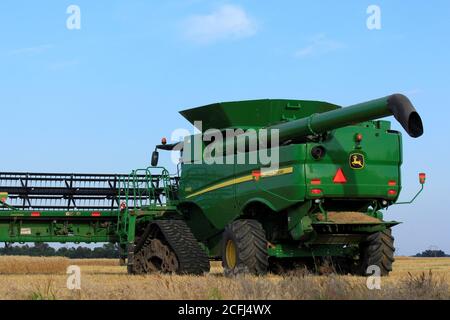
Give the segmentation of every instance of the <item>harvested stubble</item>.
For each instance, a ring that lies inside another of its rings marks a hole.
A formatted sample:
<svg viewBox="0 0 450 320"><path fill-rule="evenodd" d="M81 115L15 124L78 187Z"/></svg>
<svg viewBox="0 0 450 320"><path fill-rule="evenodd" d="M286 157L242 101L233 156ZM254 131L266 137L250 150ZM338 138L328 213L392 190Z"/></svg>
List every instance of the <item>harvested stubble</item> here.
<svg viewBox="0 0 450 320"><path fill-rule="evenodd" d="M70 265L87 266L119 266L119 259L70 259Z"/></svg>
<svg viewBox="0 0 450 320"><path fill-rule="evenodd" d="M67 267L71 264L69 259L61 257L40 257L18 256L0 256L0 274L53 274L66 273Z"/></svg>
<svg viewBox="0 0 450 320"><path fill-rule="evenodd" d="M450 259L398 258L394 266L394 271L391 276L382 279L381 290L369 290L366 285L367 278L360 277L332 275L326 276L318 276L302 271L283 276L269 274L263 277L249 276L242 276L234 278L224 277L219 262L212 262L212 272L204 276L188 276L153 274L142 276L131 276L126 274L126 268L117 266L94 266L91 259L86 261L92 264L81 265L82 276L81 281L81 290L68 290L66 286L67 276L63 274L53 275L7 275L0 277L0 298L5 299L262 299L424 299L450 299L449 285L450 281Z"/></svg>

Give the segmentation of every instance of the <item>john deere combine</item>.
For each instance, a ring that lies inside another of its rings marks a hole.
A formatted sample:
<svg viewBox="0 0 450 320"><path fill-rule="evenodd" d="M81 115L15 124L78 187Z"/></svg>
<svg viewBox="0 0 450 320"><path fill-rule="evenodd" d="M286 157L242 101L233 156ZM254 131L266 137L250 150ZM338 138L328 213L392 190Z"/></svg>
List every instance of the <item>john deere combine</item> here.
<svg viewBox="0 0 450 320"><path fill-rule="evenodd" d="M364 275L370 265L378 266L383 276L392 270L395 250L391 230L398 222L385 220L381 211L397 203L401 187L402 141L400 133L391 129L390 122L377 119L393 115L411 137L417 138L423 134L421 118L405 96L397 94L345 108L324 102L296 100L259 100L213 104L180 112L187 120L201 126L201 133L175 145L164 142L155 148L162 150L179 150L184 155L177 174L170 175L166 169L157 166L158 150L152 154L152 167L133 171L131 175L0 173L0 242L110 242L119 244L130 273L138 274L156 271L199 274L209 271L209 259L221 259L226 273L248 272L258 274L286 269L302 264L313 264L329 260L337 271ZM233 131L223 142L217 139L218 134ZM239 139L244 142L243 149L233 144ZM276 160L269 164L265 161L268 156ZM426 177L421 173L420 180L422 187ZM275 133L264 137L263 132Z"/></svg>

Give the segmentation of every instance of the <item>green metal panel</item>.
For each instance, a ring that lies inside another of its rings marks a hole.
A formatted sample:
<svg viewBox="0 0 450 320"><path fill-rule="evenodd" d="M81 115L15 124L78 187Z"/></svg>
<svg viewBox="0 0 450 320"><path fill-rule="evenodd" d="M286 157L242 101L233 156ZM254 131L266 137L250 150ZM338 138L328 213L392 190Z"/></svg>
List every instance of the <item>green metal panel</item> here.
<svg viewBox="0 0 450 320"><path fill-rule="evenodd" d="M273 176L270 174L266 176L262 175L260 179L253 179L246 183L237 184L236 199L237 208L241 213L249 203L256 202L262 202L275 211L281 211L299 202L304 201L306 189L304 183L305 179L304 172L304 160L306 157L306 145L302 144L290 145L284 146L279 149L280 157L279 167L282 171L278 172L275 168ZM236 164L235 168L236 176L238 177L251 174L255 170L259 170L262 166L259 164L252 165L248 164ZM292 172L288 172L283 174L282 170L292 168Z"/></svg>
<svg viewBox="0 0 450 320"><path fill-rule="evenodd" d="M234 165L221 165L193 164L183 164L182 169L182 174L180 184L180 198L184 200L181 202L194 203L197 207L201 208L202 214L204 214L214 228L221 229L238 215L238 211L235 200L236 192L236 186ZM196 196L192 195L198 192L204 192ZM208 188L212 191L205 192Z"/></svg>
<svg viewBox="0 0 450 320"><path fill-rule="evenodd" d="M44 217L21 217L16 215L9 218L5 217L0 217L0 241L5 242L100 242L116 242L118 238L116 233L115 222L109 218L95 218L90 217L82 218L63 218L60 216L51 217L48 215Z"/></svg>
<svg viewBox="0 0 450 320"><path fill-rule="evenodd" d="M304 247L299 247L298 244L292 243L287 243L285 244L279 244L272 247L268 249L269 256L279 258L290 258L313 257L319 257L342 256L351 256L355 255L357 251L357 247L353 246L345 246L341 244Z"/></svg>
<svg viewBox="0 0 450 320"><path fill-rule="evenodd" d="M222 229L231 221L238 217L246 206L253 201L263 202L277 212L305 199L304 169L302 161L305 157L305 145L289 145L280 149L280 158L284 160L280 165L281 170L289 168L292 172L267 176L257 180L252 177L252 171L262 167L258 165L245 164L225 165L189 164L183 164L180 188L180 198L182 203L189 202L195 203L202 211L214 228Z"/></svg>
<svg viewBox="0 0 450 320"><path fill-rule="evenodd" d="M319 197L360 198L383 198L394 202L398 197L400 186L399 168L401 162L400 147L400 134L396 132L389 132L385 121L380 129L377 123L369 122L356 126L350 126L332 131L328 140L321 143L307 143L307 155L305 166L307 191L307 198L313 199L318 197L310 193L312 189L320 188L323 192ZM361 154L364 158L364 167L360 169L351 168L350 162L352 154ZM324 147L326 151L325 156L319 160L315 160L311 154L311 149L319 145ZM334 183L333 181L338 169L341 169L347 181L346 183ZM362 141L357 143L354 138L358 134L362 134ZM396 190L395 195L389 195L388 190ZM313 183L320 179L320 186Z"/></svg>

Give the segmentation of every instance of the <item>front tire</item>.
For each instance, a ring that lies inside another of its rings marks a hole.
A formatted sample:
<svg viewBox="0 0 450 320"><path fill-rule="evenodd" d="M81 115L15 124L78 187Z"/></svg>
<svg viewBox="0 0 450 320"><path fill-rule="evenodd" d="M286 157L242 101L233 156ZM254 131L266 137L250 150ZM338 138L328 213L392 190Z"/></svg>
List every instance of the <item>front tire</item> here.
<svg viewBox="0 0 450 320"><path fill-rule="evenodd" d="M266 234L262 226L258 221L249 219L244 219L235 221L226 227L223 233L222 248L222 264L226 275L235 275L243 273L248 273L258 275L262 275L267 273L269 264L268 258Z"/></svg>

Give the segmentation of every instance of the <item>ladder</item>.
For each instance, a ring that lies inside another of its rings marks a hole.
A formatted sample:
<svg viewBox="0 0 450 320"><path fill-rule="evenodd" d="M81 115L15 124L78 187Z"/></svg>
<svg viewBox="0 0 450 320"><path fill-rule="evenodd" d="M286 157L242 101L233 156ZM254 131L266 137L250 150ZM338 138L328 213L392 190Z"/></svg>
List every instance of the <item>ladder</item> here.
<svg viewBox="0 0 450 320"><path fill-rule="evenodd" d="M177 201L178 183L178 178L170 176L169 172L164 167L149 167L144 169L138 169L134 170L127 176L120 177L119 182L119 192L118 199L121 199L120 208L117 219L117 233L122 237L128 237L129 233L134 231L134 226L130 225L137 215L145 212L149 213L162 212L175 209Z"/></svg>

